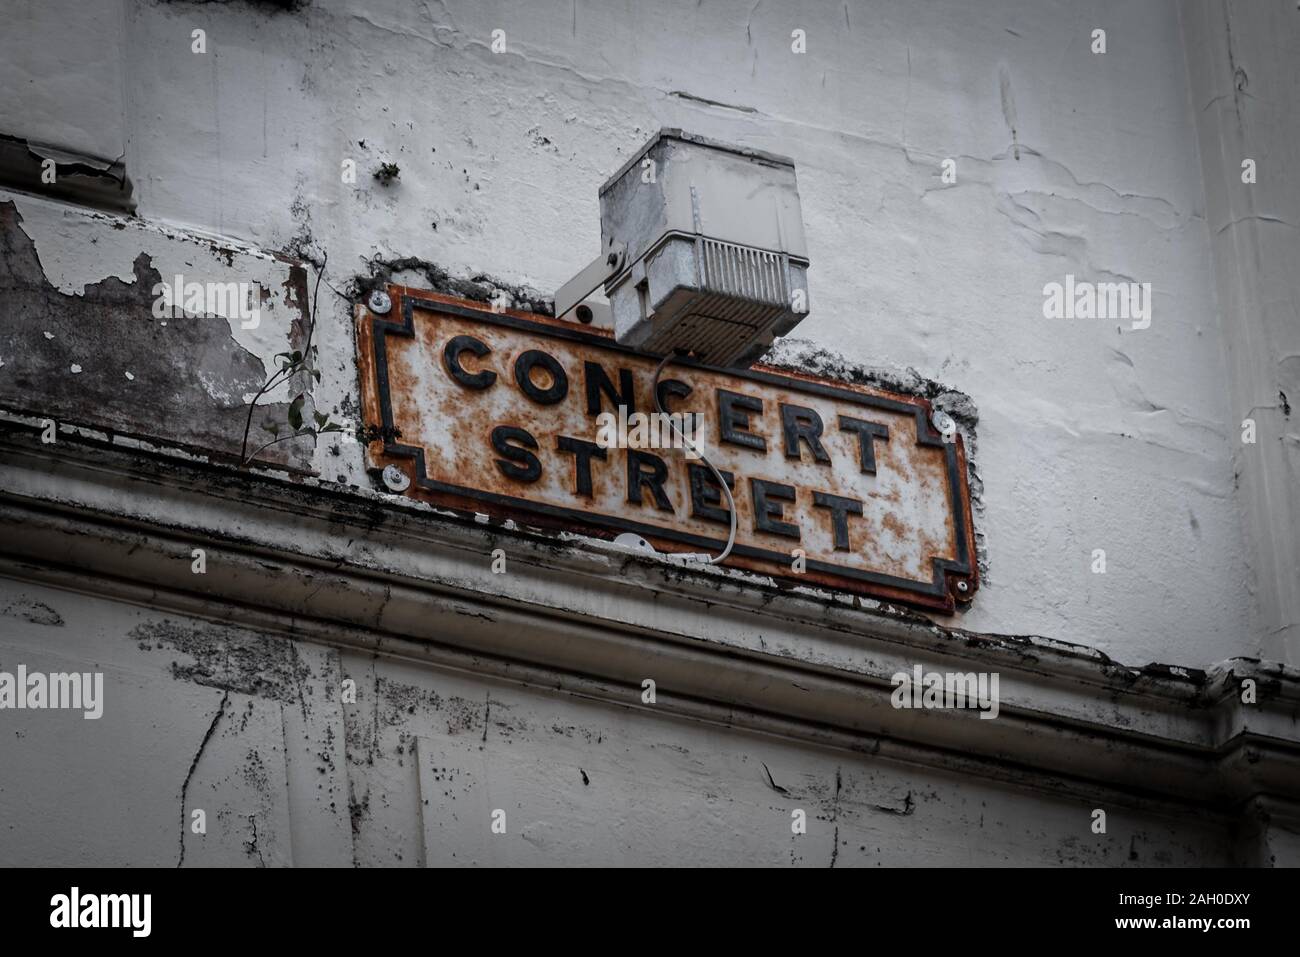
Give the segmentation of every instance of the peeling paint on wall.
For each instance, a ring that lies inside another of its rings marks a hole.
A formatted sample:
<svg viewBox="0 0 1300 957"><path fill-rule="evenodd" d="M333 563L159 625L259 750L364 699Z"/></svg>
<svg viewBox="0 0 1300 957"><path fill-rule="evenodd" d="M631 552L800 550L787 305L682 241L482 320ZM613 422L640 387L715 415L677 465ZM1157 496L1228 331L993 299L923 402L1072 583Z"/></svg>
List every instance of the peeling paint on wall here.
<svg viewBox="0 0 1300 957"><path fill-rule="evenodd" d="M0 374L0 404L11 410L105 429L111 432L159 439L200 451L239 454L248 413L247 401L267 377L265 362L233 340L227 317L194 315L160 320L154 316L155 286L164 279L147 253L136 254L129 282L114 275L84 285L78 294L65 293L50 283L15 202L0 202L0 282L9 290L0 323L0 355L6 358ZM264 424L285 422L287 402L266 402L253 415L251 437L253 449L275 437ZM307 439L273 445L263 457L284 464L306 465L313 445ZM303 308L305 276L295 281L286 277L286 298L293 308ZM286 346L288 329L280 329Z"/></svg>

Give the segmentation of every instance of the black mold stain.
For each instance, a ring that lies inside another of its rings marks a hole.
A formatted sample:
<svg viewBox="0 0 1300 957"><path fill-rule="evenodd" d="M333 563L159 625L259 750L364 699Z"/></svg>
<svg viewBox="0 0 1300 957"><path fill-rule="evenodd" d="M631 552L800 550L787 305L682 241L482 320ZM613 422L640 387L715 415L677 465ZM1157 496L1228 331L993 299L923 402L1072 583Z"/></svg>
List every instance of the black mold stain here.
<svg viewBox="0 0 1300 957"><path fill-rule="evenodd" d="M45 603L19 599L8 603L0 608L0 617L8 617L26 621L33 624L60 627L65 625L65 621L55 610Z"/></svg>
<svg viewBox="0 0 1300 957"><path fill-rule="evenodd" d="M538 291L524 286L514 285L481 272L466 279L454 277L444 268L427 260L416 257L389 259L376 257L368 261L368 273L352 277L346 291L348 298L363 302L371 291L385 287L396 273L411 272L420 274L425 280L425 289L477 302L490 302L504 294L509 298L508 308L549 316L553 314L553 302Z"/></svg>
<svg viewBox="0 0 1300 957"><path fill-rule="evenodd" d="M951 415L960 424L973 433L979 420L978 409L970 396L925 376L911 368L901 371L869 367L852 362L837 353L806 340L787 337L777 341L761 361L775 368L808 374L852 384L863 385L925 398Z"/></svg>
<svg viewBox="0 0 1300 957"><path fill-rule="evenodd" d="M299 703L306 709L307 703L300 691L303 682L312 678L312 673L296 654L292 640L267 635L250 633L208 624L183 624L172 620L138 624L126 635L143 649L166 648L176 651L192 659L192 663L171 662L172 677L206 686L289 703Z"/></svg>

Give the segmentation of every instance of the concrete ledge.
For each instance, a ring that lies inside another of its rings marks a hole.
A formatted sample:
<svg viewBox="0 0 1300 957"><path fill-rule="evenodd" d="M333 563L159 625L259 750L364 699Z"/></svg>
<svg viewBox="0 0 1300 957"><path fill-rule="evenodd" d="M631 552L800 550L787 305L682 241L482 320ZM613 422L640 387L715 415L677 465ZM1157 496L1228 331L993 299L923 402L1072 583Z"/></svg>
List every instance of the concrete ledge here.
<svg viewBox="0 0 1300 957"><path fill-rule="evenodd" d="M1097 795L1102 788L1121 801L1197 807L1210 814L1234 814L1260 798L1284 809L1300 802L1300 674L1279 665L1241 659L1206 672L1163 666L1125 667L1085 648L1039 639L976 635L940 627L918 615L809 593L786 593L751 576L695 570L586 541L565 540L441 514L365 490L217 467L152 452L65 437L44 446L28 428L10 426L0 436L0 574L341 646L365 649L640 707L641 680L656 680L656 710L1064 792ZM1001 711L994 721L969 711L895 709L890 676L918 664L928 671L998 671ZM1242 705L1238 689L1247 677L1256 682L1258 704ZM492 549L505 549L508 573L491 573ZM193 548L206 550L206 575L191 573Z"/></svg>

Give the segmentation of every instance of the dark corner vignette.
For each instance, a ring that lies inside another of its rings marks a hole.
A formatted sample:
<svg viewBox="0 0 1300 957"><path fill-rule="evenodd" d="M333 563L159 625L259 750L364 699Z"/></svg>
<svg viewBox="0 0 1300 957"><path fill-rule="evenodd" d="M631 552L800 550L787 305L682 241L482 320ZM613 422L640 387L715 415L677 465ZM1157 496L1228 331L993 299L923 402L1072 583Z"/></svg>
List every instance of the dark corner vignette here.
<svg viewBox="0 0 1300 957"><path fill-rule="evenodd" d="M324 891L319 872L430 867L889 869L857 887L895 914L915 914L934 890L1002 921L1022 898L1039 922L1084 933L1233 935L1275 924L1280 904L1269 871L1300 865L1300 432L1300 193L1292 160L1300 143L1300 7L1293 0L1105 2L1067 9L1023 0L643 3L293 0L2 0L0 73L0 867L38 869L9 911L32 931L167 941L191 894L223 892L242 905ZM229 882L227 868L304 872Z"/></svg>

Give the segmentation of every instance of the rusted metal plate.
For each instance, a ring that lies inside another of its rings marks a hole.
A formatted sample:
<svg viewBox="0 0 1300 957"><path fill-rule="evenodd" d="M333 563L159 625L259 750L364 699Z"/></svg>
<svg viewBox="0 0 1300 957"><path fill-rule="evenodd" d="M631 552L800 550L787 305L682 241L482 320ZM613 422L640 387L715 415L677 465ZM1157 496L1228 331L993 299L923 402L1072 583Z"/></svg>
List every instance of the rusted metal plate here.
<svg viewBox="0 0 1300 957"><path fill-rule="evenodd" d="M388 315L359 311L358 337L366 424L380 426L386 438L370 443L372 465L396 464L413 480L409 493L444 506L609 538L632 531L665 551L718 553L729 534L726 502L707 467L675 448L598 448L599 412L654 412L650 391L657 359L620 346L600 330L529 314L493 311L473 303L393 285ZM977 583L964 451L959 434L948 441L932 426L925 399L759 368L742 373L683 362L668 366L660 385L669 412L701 412L702 451L733 483L739 532L729 564L780 578L948 611L973 597Z"/></svg>

